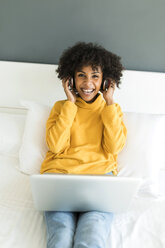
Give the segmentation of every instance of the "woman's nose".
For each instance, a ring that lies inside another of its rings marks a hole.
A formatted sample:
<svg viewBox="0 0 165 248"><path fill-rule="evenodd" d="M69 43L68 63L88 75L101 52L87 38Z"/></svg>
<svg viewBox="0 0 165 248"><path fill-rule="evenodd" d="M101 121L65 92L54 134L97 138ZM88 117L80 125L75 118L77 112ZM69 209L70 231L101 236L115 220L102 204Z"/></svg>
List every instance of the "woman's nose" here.
<svg viewBox="0 0 165 248"><path fill-rule="evenodd" d="M92 81L92 79L90 78L86 78L85 81L86 84L90 84Z"/></svg>

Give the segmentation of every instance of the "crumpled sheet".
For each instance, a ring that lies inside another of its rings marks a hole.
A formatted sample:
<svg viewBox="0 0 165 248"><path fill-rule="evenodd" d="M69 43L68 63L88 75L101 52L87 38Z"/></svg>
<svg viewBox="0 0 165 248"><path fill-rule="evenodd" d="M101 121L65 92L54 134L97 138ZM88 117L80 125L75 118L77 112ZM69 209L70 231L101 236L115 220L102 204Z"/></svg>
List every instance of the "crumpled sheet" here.
<svg viewBox="0 0 165 248"><path fill-rule="evenodd" d="M159 197L161 198L153 199L137 198L133 201L131 209L129 212L121 214L116 214L111 229L111 235L108 242L107 247L120 248L132 248L130 247L139 248L164 248L165 246L165 198L163 197Z"/></svg>
<svg viewBox="0 0 165 248"><path fill-rule="evenodd" d="M0 247L5 248L46 248L46 230L43 213L35 210L33 204L30 185L29 177L19 172L16 168L19 162L18 159L0 156L0 235ZM125 213L115 214L111 228L111 232L108 239L106 248L165 248L165 196L160 196L156 198L148 197L135 197L132 202L130 210Z"/></svg>

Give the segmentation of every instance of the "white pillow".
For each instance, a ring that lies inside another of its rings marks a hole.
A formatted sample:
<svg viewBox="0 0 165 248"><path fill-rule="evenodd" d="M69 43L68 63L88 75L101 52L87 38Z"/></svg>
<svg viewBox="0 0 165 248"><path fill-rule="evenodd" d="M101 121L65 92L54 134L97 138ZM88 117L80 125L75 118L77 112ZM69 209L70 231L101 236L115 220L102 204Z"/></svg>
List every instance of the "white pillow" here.
<svg viewBox="0 0 165 248"><path fill-rule="evenodd" d="M27 174L32 174L39 173L41 165L45 157L46 153L48 150L46 143L46 122L49 116L51 109L52 108L44 105L43 105L30 101L23 100L22 99L21 104L28 109L24 133L21 147L19 153L20 167L19 169L23 172Z"/></svg>
<svg viewBox="0 0 165 248"><path fill-rule="evenodd" d="M24 131L25 119L26 115L24 114L9 113L5 112L0 112L0 154L2 155L6 155L12 157L19 157L19 151L22 139L23 131Z"/></svg>
<svg viewBox="0 0 165 248"><path fill-rule="evenodd" d="M163 151L165 146L165 134L164 130L165 124L165 115L146 114L138 113L132 113L124 112L123 119L128 131L127 137L126 144L123 150L119 153L118 158L118 165L119 171L118 176L139 177L143 178L143 183L140 189L140 193L143 194L153 196L157 195L159 186L158 181L159 171L163 166L165 156Z"/></svg>

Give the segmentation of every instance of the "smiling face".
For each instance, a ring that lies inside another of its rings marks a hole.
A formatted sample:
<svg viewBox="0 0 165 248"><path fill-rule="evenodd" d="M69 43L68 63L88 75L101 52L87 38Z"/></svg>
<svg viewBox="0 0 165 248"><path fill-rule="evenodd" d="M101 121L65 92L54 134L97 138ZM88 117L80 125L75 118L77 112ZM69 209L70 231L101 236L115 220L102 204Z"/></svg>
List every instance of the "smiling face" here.
<svg viewBox="0 0 165 248"><path fill-rule="evenodd" d="M103 77L103 74L100 66L99 66L93 70L91 66L85 66L81 68L81 70L76 71L75 76L75 85L79 95L85 102L92 102L95 100L100 89Z"/></svg>

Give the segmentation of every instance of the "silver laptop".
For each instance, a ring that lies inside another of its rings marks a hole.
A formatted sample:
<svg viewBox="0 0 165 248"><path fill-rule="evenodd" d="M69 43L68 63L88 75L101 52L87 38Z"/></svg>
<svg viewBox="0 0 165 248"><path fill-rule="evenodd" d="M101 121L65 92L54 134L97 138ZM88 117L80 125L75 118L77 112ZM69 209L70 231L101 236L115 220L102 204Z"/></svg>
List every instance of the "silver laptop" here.
<svg viewBox="0 0 165 248"><path fill-rule="evenodd" d="M137 192L141 182L141 179L138 178L120 177L108 175L83 175L61 174L38 174L36 175L32 175L30 178L32 190L32 194L35 208L42 211L72 211L76 212L87 211L92 211L92 210L108 212L123 212L128 210L130 205L133 198Z"/></svg>

